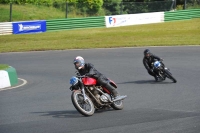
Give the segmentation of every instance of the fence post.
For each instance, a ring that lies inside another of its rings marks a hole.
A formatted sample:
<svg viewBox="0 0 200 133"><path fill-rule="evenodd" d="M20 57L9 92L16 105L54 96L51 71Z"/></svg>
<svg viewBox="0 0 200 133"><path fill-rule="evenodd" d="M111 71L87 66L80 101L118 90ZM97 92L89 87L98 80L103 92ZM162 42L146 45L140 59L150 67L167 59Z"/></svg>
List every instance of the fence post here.
<svg viewBox="0 0 200 133"><path fill-rule="evenodd" d="M174 2L174 0L172 0L172 4L171 5L170 10L173 10Z"/></svg>
<svg viewBox="0 0 200 133"><path fill-rule="evenodd" d="M12 1L10 4L10 18L9 22L12 22Z"/></svg>
<svg viewBox="0 0 200 133"><path fill-rule="evenodd" d="M68 16L68 2L66 2L66 19Z"/></svg>
<svg viewBox="0 0 200 133"><path fill-rule="evenodd" d="M187 0L184 0L184 10L186 10L186 8Z"/></svg>
<svg viewBox="0 0 200 133"><path fill-rule="evenodd" d="M123 11L123 0L120 4L120 15L122 15Z"/></svg>
<svg viewBox="0 0 200 133"><path fill-rule="evenodd" d="M174 1L175 3L174 2L175 7L174 5L174 10L176 10L176 5L177 7L176 2L177 4L176 0Z"/></svg>

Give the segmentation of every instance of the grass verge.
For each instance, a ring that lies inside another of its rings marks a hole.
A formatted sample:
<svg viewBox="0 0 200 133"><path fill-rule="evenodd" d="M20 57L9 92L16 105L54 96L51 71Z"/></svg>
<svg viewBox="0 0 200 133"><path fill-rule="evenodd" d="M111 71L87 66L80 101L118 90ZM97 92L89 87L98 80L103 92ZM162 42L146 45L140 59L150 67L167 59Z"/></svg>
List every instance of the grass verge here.
<svg viewBox="0 0 200 133"><path fill-rule="evenodd" d="M39 5L37 6L29 4L23 5L17 5L13 4L12 9L12 21L20 21L37 20L43 20L59 18L65 18L65 12L63 12L59 10L52 7L39 6ZM0 18L0 22L8 22L10 18L9 16L10 14L10 5L6 4L5 5L1 4L0 5L0 11L1 13Z"/></svg>
<svg viewBox="0 0 200 133"><path fill-rule="evenodd" d="M0 70L4 70L8 68L9 66L6 64L0 64Z"/></svg>
<svg viewBox="0 0 200 133"><path fill-rule="evenodd" d="M60 9L57 9L53 7L49 7L42 5L35 5L29 4L21 5L13 4L12 7L12 21L23 21L40 20L58 19L66 18L66 14L65 11L61 11ZM8 4L0 4L0 22L6 22L10 21L10 5ZM70 18L75 18L84 17L88 16L86 14L80 15L77 14L78 11L74 9L74 11L67 14L67 17ZM104 14L101 15L104 16Z"/></svg>
<svg viewBox="0 0 200 133"><path fill-rule="evenodd" d="M14 52L35 51L56 50L77 49L100 48L126 47L154 46L158 46L191 45L200 45L200 18L190 20L169 22L153 24L140 25L130 26L111 28L100 28L72 30L64 30L60 31L50 32L35 34L28 34L14 35L0 36L0 53L9 52Z"/></svg>

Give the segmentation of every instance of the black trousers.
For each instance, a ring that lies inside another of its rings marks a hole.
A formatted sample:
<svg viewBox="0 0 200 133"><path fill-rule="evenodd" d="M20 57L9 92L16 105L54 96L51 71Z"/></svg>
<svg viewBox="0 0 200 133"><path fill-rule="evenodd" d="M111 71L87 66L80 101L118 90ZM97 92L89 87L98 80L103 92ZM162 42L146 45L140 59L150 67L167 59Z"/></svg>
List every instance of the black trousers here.
<svg viewBox="0 0 200 133"><path fill-rule="evenodd" d="M149 70L148 71L148 72L150 75L155 77L156 75L156 73Z"/></svg>
<svg viewBox="0 0 200 133"><path fill-rule="evenodd" d="M107 78L103 75L99 76L99 77L97 81L98 84L106 88L111 92L114 97L116 97L118 94L117 90L115 90L117 89L113 87L110 83L108 78Z"/></svg>

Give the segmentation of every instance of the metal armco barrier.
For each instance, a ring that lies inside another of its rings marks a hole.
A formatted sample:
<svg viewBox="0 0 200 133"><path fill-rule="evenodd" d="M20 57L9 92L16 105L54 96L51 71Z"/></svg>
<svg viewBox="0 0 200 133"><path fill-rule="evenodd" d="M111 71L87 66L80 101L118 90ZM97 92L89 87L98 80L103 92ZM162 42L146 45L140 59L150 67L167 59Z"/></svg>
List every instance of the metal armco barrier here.
<svg viewBox="0 0 200 133"><path fill-rule="evenodd" d="M75 29L84 28L101 27L105 27L105 17L103 16L99 17L94 17L80 18L76 18L60 19L48 20L46 21L47 27L47 31L62 30L66 30Z"/></svg>
<svg viewBox="0 0 200 133"><path fill-rule="evenodd" d="M200 9L191 9L189 10L183 10L173 11L165 12L164 15L165 20L164 18L165 23L167 21L184 20L195 18L200 18Z"/></svg>
<svg viewBox="0 0 200 133"><path fill-rule="evenodd" d="M0 35L7 35L12 34L13 31L12 26L12 22L2 22L4 23L0 23Z"/></svg>

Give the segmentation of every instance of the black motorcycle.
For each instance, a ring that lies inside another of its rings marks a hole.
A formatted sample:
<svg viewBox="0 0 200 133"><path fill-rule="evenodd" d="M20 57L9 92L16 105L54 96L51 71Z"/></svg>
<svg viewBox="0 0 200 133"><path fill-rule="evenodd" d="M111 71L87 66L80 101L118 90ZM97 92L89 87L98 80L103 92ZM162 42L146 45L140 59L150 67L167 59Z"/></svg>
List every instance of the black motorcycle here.
<svg viewBox="0 0 200 133"><path fill-rule="evenodd" d="M164 79L168 78L174 82L175 83L178 81L173 77L171 71L170 73L170 69L166 68L163 62L159 61L154 61L152 64L153 69L156 74L161 80L166 80Z"/></svg>

